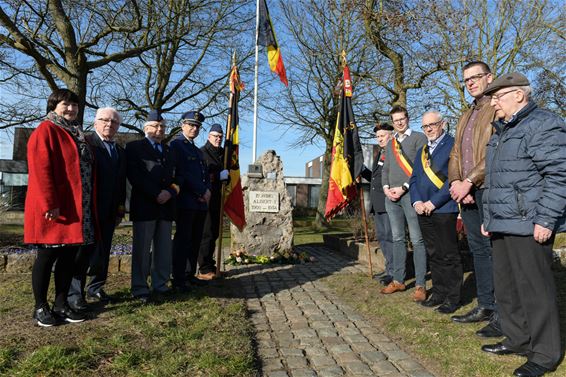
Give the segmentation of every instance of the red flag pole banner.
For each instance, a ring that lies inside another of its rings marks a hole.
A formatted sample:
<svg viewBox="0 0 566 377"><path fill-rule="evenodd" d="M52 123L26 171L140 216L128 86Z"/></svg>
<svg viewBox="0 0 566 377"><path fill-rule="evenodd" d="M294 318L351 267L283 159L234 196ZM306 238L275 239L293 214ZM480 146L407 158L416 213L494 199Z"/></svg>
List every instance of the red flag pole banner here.
<svg viewBox="0 0 566 377"><path fill-rule="evenodd" d="M356 198L357 194L356 184L355 180L361 173L363 166L363 155L357 127L355 123L351 100L352 94L352 86L349 68L345 64L343 72L343 80L342 91L340 97L340 109L337 118L333 142L328 192L325 213L325 217L328 221L332 218Z"/></svg>
<svg viewBox="0 0 566 377"><path fill-rule="evenodd" d="M259 0L259 28L257 44L263 46L267 47L268 60L271 71L276 73L285 86L288 86L288 81L286 76L286 72L279 46L277 42L276 37L267 6L266 0Z"/></svg>
<svg viewBox="0 0 566 377"><path fill-rule="evenodd" d="M230 179L224 190L224 211L231 220L234 225L241 231L246 223L242 189L241 184L239 162L239 127L238 104L240 92L243 88L243 84L241 83L238 69L234 64L230 77L230 92L231 90L229 109L229 121L227 128L225 145L226 157L225 165L229 171Z"/></svg>

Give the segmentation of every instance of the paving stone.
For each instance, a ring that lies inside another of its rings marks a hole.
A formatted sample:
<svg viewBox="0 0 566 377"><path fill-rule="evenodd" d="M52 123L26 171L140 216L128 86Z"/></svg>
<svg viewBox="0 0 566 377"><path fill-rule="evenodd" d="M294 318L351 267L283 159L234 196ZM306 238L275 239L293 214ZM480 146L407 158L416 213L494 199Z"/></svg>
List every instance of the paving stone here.
<svg viewBox="0 0 566 377"><path fill-rule="evenodd" d="M435 377L434 375L429 372L425 370L419 370L417 371L412 371L408 373L408 376L411 377Z"/></svg>
<svg viewBox="0 0 566 377"><path fill-rule="evenodd" d="M311 363L317 370L322 367L335 366L337 366L336 361L331 357L327 355L325 356L326 355L316 356L317 355L309 357L309 359Z"/></svg>
<svg viewBox="0 0 566 377"><path fill-rule="evenodd" d="M322 346L322 343L320 339L316 337L311 337L313 338L304 338L299 340L300 345L305 347L310 346L308 347L317 346Z"/></svg>
<svg viewBox="0 0 566 377"><path fill-rule="evenodd" d="M331 351L332 352L334 357L339 365L344 365L345 363L356 362L360 362L360 359L357 354L351 351L349 352L345 352L335 353Z"/></svg>
<svg viewBox="0 0 566 377"><path fill-rule="evenodd" d="M414 371L423 370L423 366L419 363L413 359L408 358L406 359L402 359L395 362L396 365L402 369L408 371ZM395 361L390 357L388 358L393 361Z"/></svg>
<svg viewBox="0 0 566 377"><path fill-rule="evenodd" d="M365 343L367 342L367 338L360 334L355 334L357 335L345 335L344 334L343 339L350 343Z"/></svg>
<svg viewBox="0 0 566 377"><path fill-rule="evenodd" d="M314 337L317 337L317 332L313 329L308 328L308 329L295 330L293 331L292 332L295 337L299 339Z"/></svg>
<svg viewBox="0 0 566 377"><path fill-rule="evenodd" d="M333 323L329 321L312 321L310 324L312 328L316 329L329 328L334 328Z"/></svg>
<svg viewBox="0 0 566 377"><path fill-rule="evenodd" d="M344 343L340 344L338 344L329 346L328 348L329 352L335 355L342 353L353 353L351 349L348 344Z"/></svg>
<svg viewBox="0 0 566 377"><path fill-rule="evenodd" d="M304 352L303 351L299 349L289 348L284 348L280 350L282 355L286 357L296 356L297 357L302 357L304 356Z"/></svg>
<svg viewBox="0 0 566 377"><path fill-rule="evenodd" d="M267 371L272 371L283 370L285 369L281 361L282 360L277 358L274 358L270 359L265 359L261 360L262 368L262 370Z"/></svg>
<svg viewBox="0 0 566 377"><path fill-rule="evenodd" d="M258 350L258 354L259 356L262 360L264 359L275 358L279 357L279 354L276 348L267 348L263 347Z"/></svg>
<svg viewBox="0 0 566 377"><path fill-rule="evenodd" d="M353 350L359 353L376 351L376 348L368 342L366 341L364 342L359 342L351 343L350 345Z"/></svg>
<svg viewBox="0 0 566 377"><path fill-rule="evenodd" d="M285 358L285 362L288 368L289 369L293 370L294 369L299 369L306 368L308 367L306 358L302 356L291 356Z"/></svg>
<svg viewBox="0 0 566 377"><path fill-rule="evenodd" d="M289 377L289 376L287 372L282 370L277 370L279 371L271 371L267 373L267 377Z"/></svg>
<svg viewBox="0 0 566 377"><path fill-rule="evenodd" d="M332 336L328 337L321 337L321 342L327 346L336 345L345 344L344 340L341 338L337 336Z"/></svg>
<svg viewBox="0 0 566 377"><path fill-rule="evenodd" d="M394 343L390 341L386 342L380 342L374 343L372 342L377 349L385 352L386 350L387 352L398 351L399 349L399 347Z"/></svg>
<svg viewBox="0 0 566 377"><path fill-rule="evenodd" d="M319 337L336 337L338 336L338 332L335 329L331 328L321 328L316 331Z"/></svg>
<svg viewBox="0 0 566 377"><path fill-rule="evenodd" d="M317 373L314 370L310 369L292 369L290 372L291 376L294 377L317 377Z"/></svg>
<svg viewBox="0 0 566 377"><path fill-rule="evenodd" d="M344 372L342 368L341 368L337 366L335 367L329 367L323 368L317 371L319 377L337 377L344 376Z"/></svg>
<svg viewBox="0 0 566 377"><path fill-rule="evenodd" d="M362 362L357 361L359 362L350 362L343 364L343 366L347 372L355 376L373 376L374 374L370 368L365 364Z"/></svg>
<svg viewBox="0 0 566 377"><path fill-rule="evenodd" d="M381 352L377 351L366 351L364 352L360 352L360 356L363 361L371 365L376 364L382 361L386 360L386 355Z"/></svg>
<svg viewBox="0 0 566 377"><path fill-rule="evenodd" d="M384 361L381 361L371 365L371 369L378 375L386 375L392 373L398 373L399 371L392 363L386 360L382 360Z"/></svg>

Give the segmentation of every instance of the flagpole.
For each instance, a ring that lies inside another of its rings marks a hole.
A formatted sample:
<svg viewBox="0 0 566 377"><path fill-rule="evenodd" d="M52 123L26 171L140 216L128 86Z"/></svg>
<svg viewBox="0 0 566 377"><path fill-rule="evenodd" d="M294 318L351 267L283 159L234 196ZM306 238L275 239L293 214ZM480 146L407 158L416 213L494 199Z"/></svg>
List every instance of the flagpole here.
<svg viewBox="0 0 566 377"><path fill-rule="evenodd" d="M216 272L215 274L218 279L221 275L220 268L221 268L223 235L224 212L225 192L227 181L222 181L221 188L220 213L219 220L219 228L218 245L216 251ZM232 138L232 133L231 125L232 123L232 114L233 98L235 94L234 94L231 89L229 99L229 111L227 119L226 133L225 134L227 138ZM232 140L225 140L225 144L223 162L223 169L229 168L228 163L229 153ZM232 65L231 72L236 63L236 53L234 50L232 58Z"/></svg>
<svg viewBox="0 0 566 377"><path fill-rule="evenodd" d="M259 34L259 1L261 0L256 0L256 28L255 51L255 63L254 86L254 104L253 127L253 131L252 154L252 164L254 164L256 160L257 138L257 131L258 109L258 80L259 58L259 48L258 44Z"/></svg>
<svg viewBox="0 0 566 377"><path fill-rule="evenodd" d="M359 184L360 198L360 205L362 213L362 218L364 226L366 247L368 254L368 263L369 275L371 279L373 276L373 269L371 256L371 252L369 243L368 230L367 218L366 216L364 196L363 187L361 182L361 180Z"/></svg>

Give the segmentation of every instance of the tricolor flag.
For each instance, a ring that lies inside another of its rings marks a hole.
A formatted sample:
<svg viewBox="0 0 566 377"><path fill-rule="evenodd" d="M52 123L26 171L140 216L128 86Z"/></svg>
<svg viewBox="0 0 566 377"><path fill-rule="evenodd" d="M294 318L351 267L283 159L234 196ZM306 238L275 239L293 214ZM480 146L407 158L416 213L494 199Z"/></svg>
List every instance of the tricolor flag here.
<svg viewBox="0 0 566 377"><path fill-rule="evenodd" d="M234 225L241 231L246 223L242 189L241 184L239 165L239 143L238 130L239 126L238 105L241 90L243 89L243 85L240 80L238 69L234 64L230 76L230 92L229 115L226 135L225 148L225 152L228 156L227 165L226 165L229 170L230 179L228 183L225 187L224 196L224 211L231 220Z"/></svg>
<svg viewBox="0 0 566 377"><path fill-rule="evenodd" d="M271 71L277 73L281 81L288 87L288 84L285 67L282 58L281 54L269 13L266 2L265 0L259 0L259 18L258 45L266 46L267 48L268 59Z"/></svg>
<svg viewBox="0 0 566 377"><path fill-rule="evenodd" d="M328 221L347 206L350 202L356 198L357 193L355 180L361 173L363 166L363 155L357 127L355 123L351 100L352 94L352 86L349 68L346 64L343 71L343 80L342 91L340 97L341 103L339 112L337 118L333 142L328 192L325 213L325 217Z"/></svg>

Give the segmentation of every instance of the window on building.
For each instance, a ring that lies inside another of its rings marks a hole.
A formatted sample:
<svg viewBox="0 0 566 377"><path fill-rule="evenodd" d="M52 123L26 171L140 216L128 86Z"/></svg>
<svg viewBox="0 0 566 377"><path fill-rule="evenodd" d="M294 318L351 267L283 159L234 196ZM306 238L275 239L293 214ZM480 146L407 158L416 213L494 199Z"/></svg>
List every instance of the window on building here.
<svg viewBox="0 0 566 377"><path fill-rule="evenodd" d="M320 185L309 185L308 203L308 207L311 208L315 208L318 206L318 202L320 194Z"/></svg>
<svg viewBox="0 0 566 377"><path fill-rule="evenodd" d="M296 185L286 185L286 188L289 195L290 196L293 207L296 207L296 197L297 189Z"/></svg>

